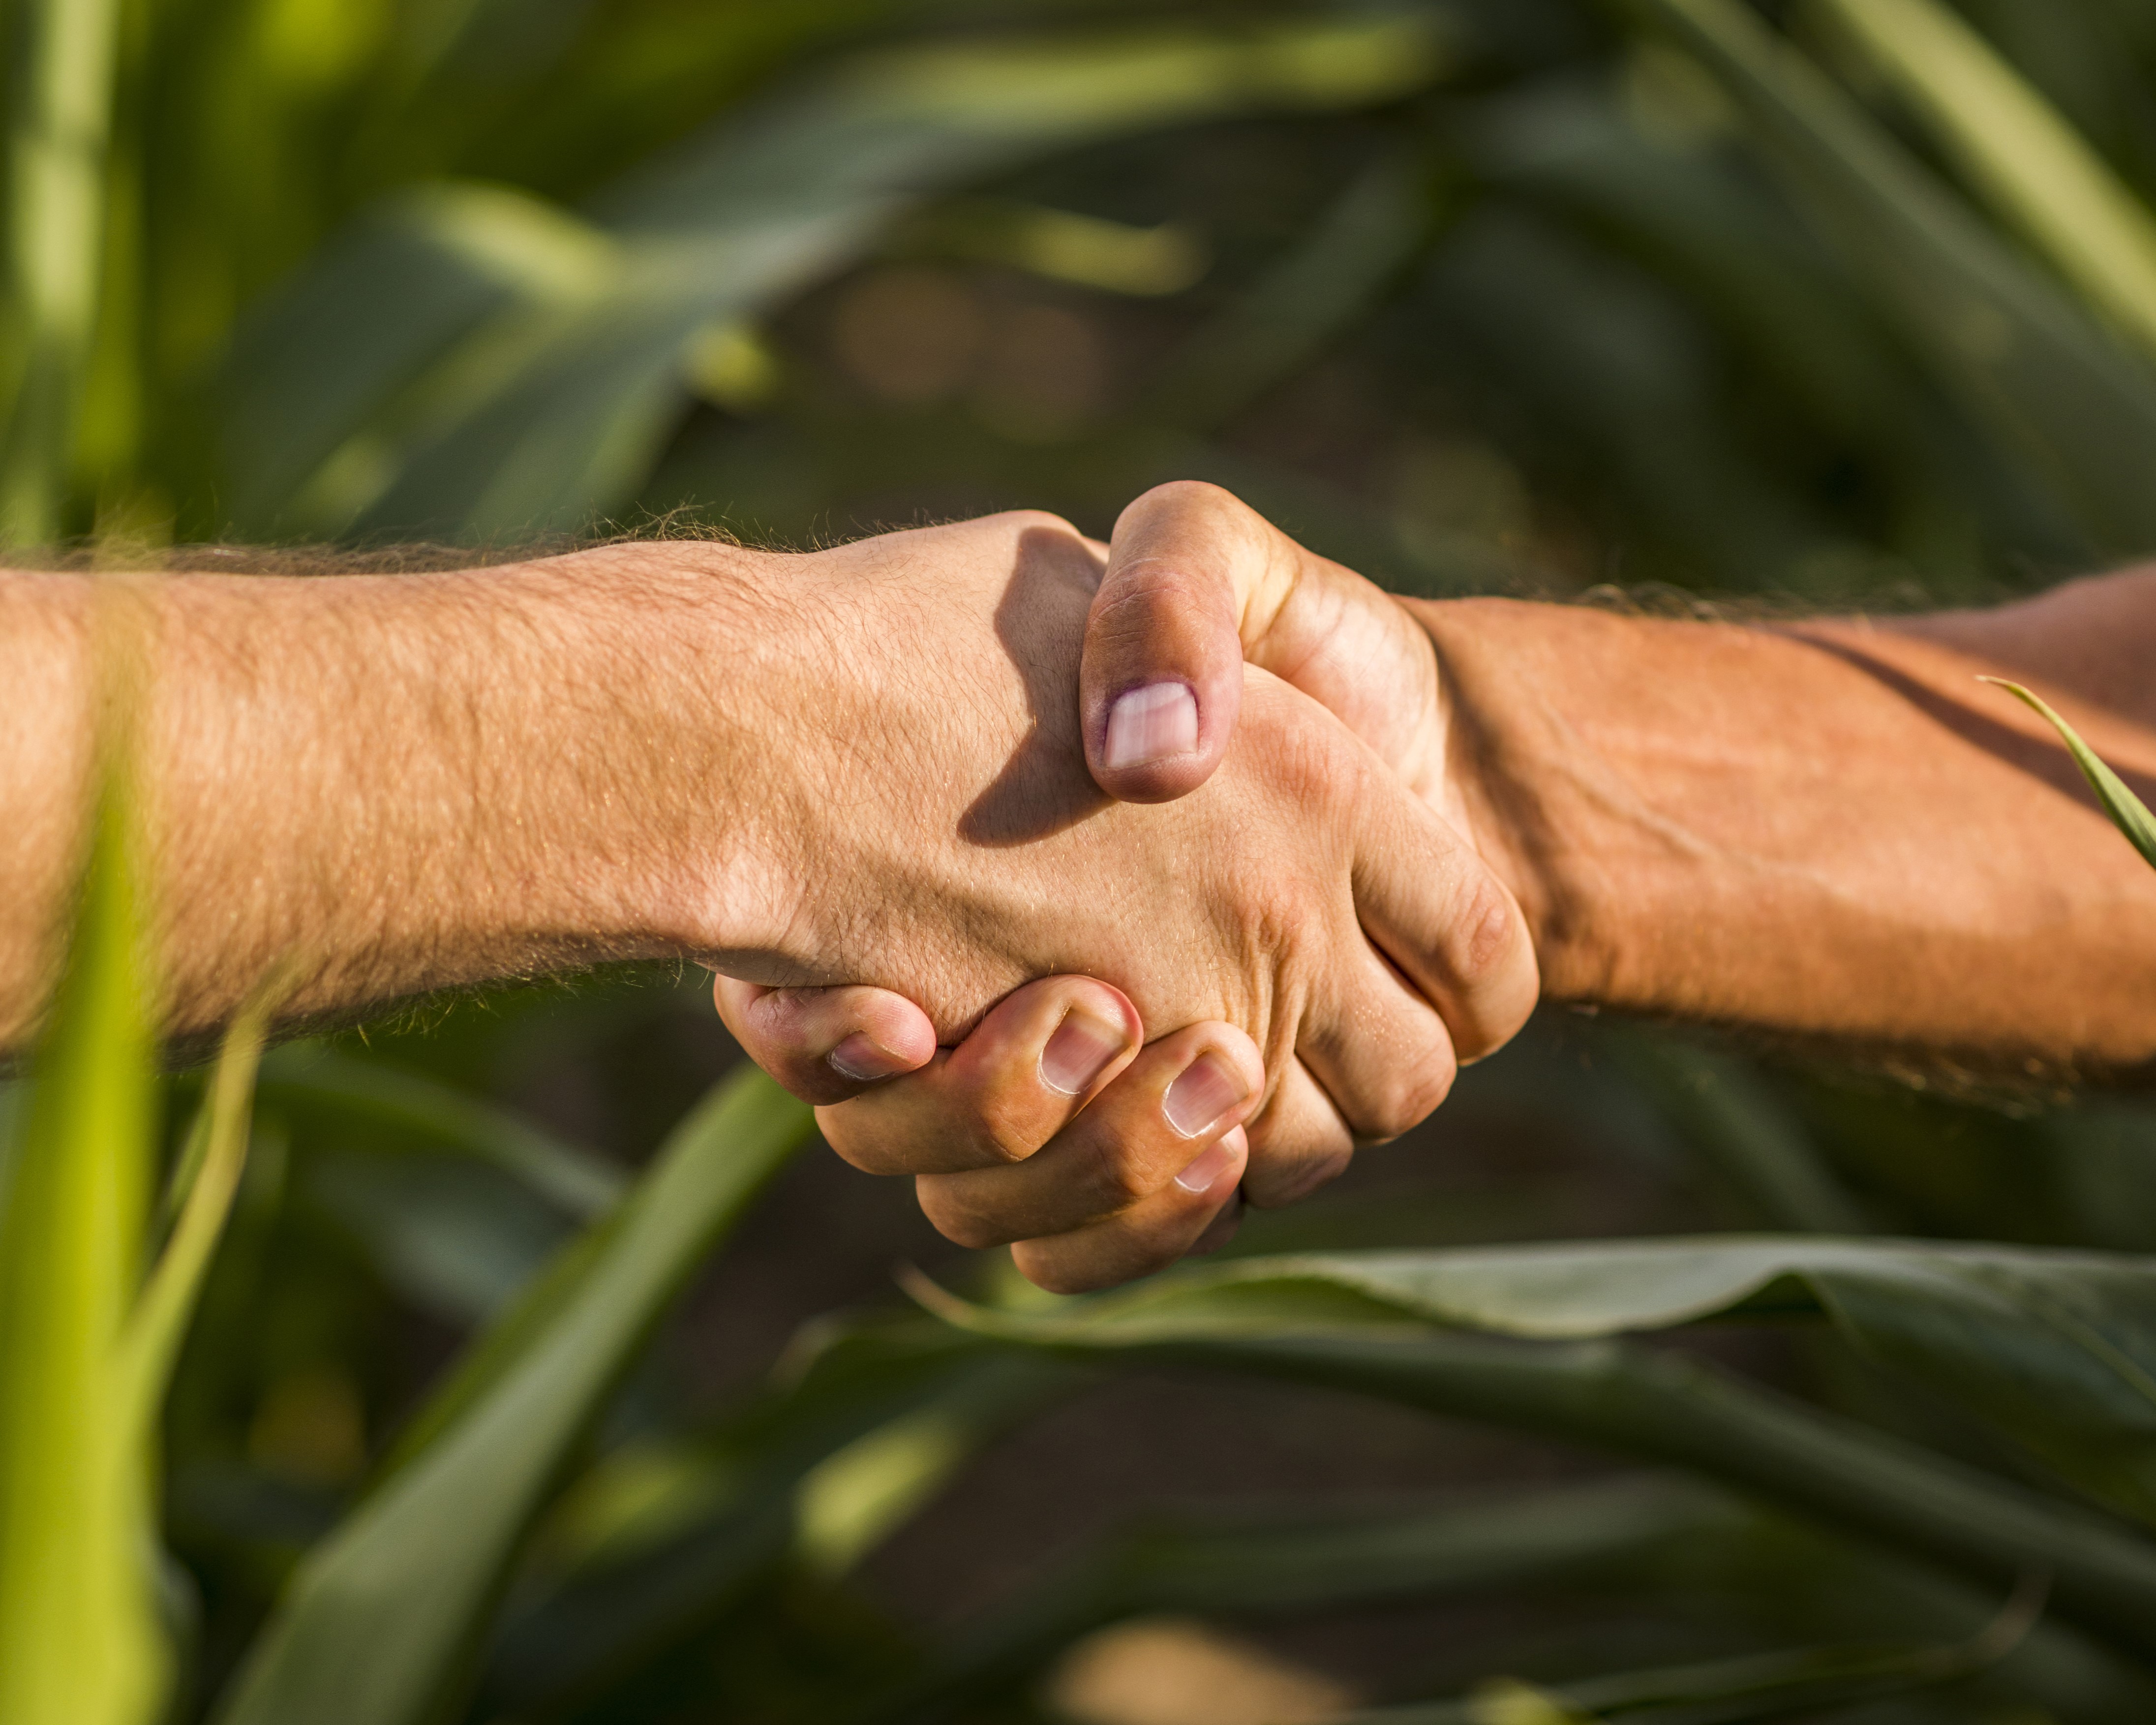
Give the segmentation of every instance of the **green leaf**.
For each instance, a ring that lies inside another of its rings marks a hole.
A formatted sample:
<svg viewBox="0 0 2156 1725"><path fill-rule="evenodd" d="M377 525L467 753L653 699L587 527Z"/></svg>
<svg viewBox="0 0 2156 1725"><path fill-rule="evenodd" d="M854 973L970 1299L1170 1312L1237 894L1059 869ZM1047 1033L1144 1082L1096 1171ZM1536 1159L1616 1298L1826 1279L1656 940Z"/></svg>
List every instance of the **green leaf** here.
<svg viewBox="0 0 2156 1725"><path fill-rule="evenodd" d="M1173 25L1072 37L947 44L870 55L725 121L598 198L588 221L491 188L439 187L380 212L295 283L235 365L236 442L269 476L244 506L255 524L329 531L434 528L474 538L581 528L632 495L690 401L683 355L711 324L754 315L855 259L925 198L1090 139L1248 110L1343 109L1390 100L1424 85L1445 61L1445 43L1429 15L1383 12L1215 30Z"/></svg>
<svg viewBox="0 0 2156 1725"><path fill-rule="evenodd" d="M461 1365L424 1420L429 1436L300 1568L218 1717L223 1725L416 1725L449 1706L526 1533L652 1326L719 1238L813 1128L812 1113L752 1070L724 1081L680 1125L621 1209L576 1245Z"/></svg>
<svg viewBox="0 0 2156 1725"><path fill-rule="evenodd" d="M635 1477L657 1458L633 1453L602 1461L572 1491L547 1530L547 1551L558 1572L524 1594L522 1609L503 1626L482 1692L482 1712L518 1717L569 1704L631 1674L710 1626L780 1573L829 1574L885 1538L984 1440L1078 1376L1060 1363L997 1350L914 1316L819 1329L811 1360L783 1360L766 1394L674 1448L664 1501L625 1518L606 1505L641 1497Z"/></svg>
<svg viewBox="0 0 2156 1725"><path fill-rule="evenodd" d="M1866 1218L1805 1133L1757 1076L1738 1062L1681 1044L1670 1038L1619 1033L1609 1041L1622 1069L1651 1096L1685 1138L1774 1226L1827 1234L1868 1233Z"/></svg>
<svg viewBox="0 0 2156 1725"><path fill-rule="evenodd" d="M1964 1643L1915 1646L1866 1645L1799 1649L1587 1680L1544 1690L1505 1677L1480 1686L1464 1702L1383 1708L1353 1715L1342 1725L1591 1725L1594 1720L1618 1717L1685 1725L1737 1725L1830 1708L1837 1709L1962 1680L1996 1664L2015 1650L2042 1614L2041 1586L2025 1586L1992 1624Z"/></svg>
<svg viewBox="0 0 2156 1725"><path fill-rule="evenodd" d="M274 1051L263 1060L259 1091L290 1110L322 1107L365 1124L439 1142L508 1173L567 1214L587 1221L604 1215L619 1199L627 1183L618 1168L586 1151L578 1149L509 1113L422 1074L315 1046L296 1045Z"/></svg>
<svg viewBox="0 0 2156 1725"><path fill-rule="evenodd" d="M1784 172L1808 215L1902 339L2015 462L2037 476L2099 547L2135 552L2156 541L2156 490L2146 483L2147 451L2156 447L2156 372L2118 347L2067 298L2022 259L1884 128L1834 85L1789 41L1734 0L1625 0L1628 11L1671 33L1713 70L1743 110L1772 163Z"/></svg>
<svg viewBox="0 0 2156 1725"><path fill-rule="evenodd" d="M1992 203L2122 332L2147 352L2156 352L2156 223L2146 207L2064 118L1958 13L1933 0L1818 0L1823 8L1903 96Z"/></svg>
<svg viewBox="0 0 2156 1725"><path fill-rule="evenodd" d="M167 1659L154 1613L150 1558L156 1541L148 1492L152 1428L121 1358L123 1327L136 1293L153 1151L154 1050L143 1005L136 916L119 795L109 790L101 799L72 947L26 1099L0 1231L0 1717L11 1725L140 1725L155 1717Z"/></svg>
<svg viewBox="0 0 2156 1725"><path fill-rule="evenodd" d="M236 1192L246 1162L254 1081L275 996L263 989L245 1006L225 1035L198 1130L189 1132L188 1150L174 1175L170 1207L177 1213L170 1235L127 1322L121 1346L121 1372L146 1430L157 1416L172 1369Z"/></svg>
<svg viewBox="0 0 2156 1725"><path fill-rule="evenodd" d="M2156 818L2107 765L2089 748L2062 717L2040 697L2024 686L2003 679L1987 677L1981 679L2008 691L2042 716L2061 737L2107 814L2147 862L2156 867Z"/></svg>
<svg viewBox="0 0 2156 1725"><path fill-rule="evenodd" d="M2146 1369L2156 1342L2156 1272L2143 1260L2088 1254L1785 1238L1650 1241L1419 1254L1342 1254L1243 1260L1169 1276L1139 1289L1021 1314L983 1312L922 1287L935 1308L972 1331L1038 1345L1194 1360L1362 1389L1440 1411L1521 1425L1671 1461L2004 1582L2038 1567L2058 1577L2060 1608L2128 1648L2156 1649L2156 1543L1860 1426L1742 1386L1691 1361L1591 1339L1722 1316L1828 1312L1871 1348L1974 1405L2080 1481L2136 1502L2148 1491L2156 1410Z"/></svg>
<svg viewBox="0 0 2156 1725"><path fill-rule="evenodd" d="M1658 1330L1726 1317L1825 1316L1871 1353L1936 1389L2027 1445L2069 1480L2156 1522L2156 1262L2130 1255L1924 1243L1781 1237L1707 1237L1403 1254L1354 1253L1229 1261L1082 1306L1085 1323L1139 1335L1160 1321L1220 1334L1348 1332L1409 1323L1538 1339L1578 1339Z"/></svg>
<svg viewBox="0 0 2156 1725"><path fill-rule="evenodd" d="M1673 1480L1634 1478L1505 1496L1491 1502L1393 1502L1382 1508L1147 1512L968 1627L951 1652L908 1692L947 1707L1024 1680L1079 1636L1118 1620L1152 1615L1287 1615L1463 1593L1481 1598L1537 1584L1577 1585L1591 1576L1623 1574L1637 1580L1657 1553L1687 1544L1743 1538L1759 1521L1710 1488Z"/></svg>

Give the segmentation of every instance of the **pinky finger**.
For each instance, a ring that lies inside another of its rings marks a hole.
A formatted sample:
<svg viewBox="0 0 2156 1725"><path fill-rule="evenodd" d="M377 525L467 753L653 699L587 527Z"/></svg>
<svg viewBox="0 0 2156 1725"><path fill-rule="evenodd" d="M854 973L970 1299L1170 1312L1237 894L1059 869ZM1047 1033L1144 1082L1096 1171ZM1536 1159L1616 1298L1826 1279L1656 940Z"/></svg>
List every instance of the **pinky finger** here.
<svg viewBox="0 0 2156 1725"><path fill-rule="evenodd" d="M824 988L769 988L721 976L715 982L715 999L721 1018L752 1060L798 1098L820 1106L847 1101L891 1077L919 1070L932 1059L938 1045L933 1028L923 1010L901 995L859 984Z"/></svg>

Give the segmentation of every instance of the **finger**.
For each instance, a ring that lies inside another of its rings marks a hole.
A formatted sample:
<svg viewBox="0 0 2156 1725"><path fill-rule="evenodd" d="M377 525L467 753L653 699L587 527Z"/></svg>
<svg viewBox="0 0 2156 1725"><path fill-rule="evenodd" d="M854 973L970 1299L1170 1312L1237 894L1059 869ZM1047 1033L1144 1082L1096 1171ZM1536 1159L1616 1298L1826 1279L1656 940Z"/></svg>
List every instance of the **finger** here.
<svg viewBox="0 0 2156 1725"><path fill-rule="evenodd" d="M1028 1279L1050 1291L1067 1294L1084 1292L1125 1282L1167 1267L1212 1239L1222 1217L1228 1221L1217 1245L1233 1234L1238 1182L1247 1158L1247 1142L1241 1127L1226 1131L1175 1179L1118 1215L1056 1236L1021 1241L1012 1247L1013 1262Z"/></svg>
<svg viewBox="0 0 2156 1725"><path fill-rule="evenodd" d="M1245 1202L1256 1208L1276 1208L1298 1201L1335 1178L1351 1163L1356 1137L1332 1098L1297 1056L1279 1065L1280 1079L1264 1110L1249 1122L1250 1153L1241 1189Z"/></svg>
<svg viewBox="0 0 2156 1725"><path fill-rule="evenodd" d="M1243 662L1270 670L1327 706L1419 792L1435 789L1442 771L1435 653L1427 634L1390 596L1357 573L1307 551L1221 488L1194 481L1160 485L1136 500L1119 517L1090 614L1081 660L1081 710L1090 768L1104 790L1126 801L1168 801L1202 784L1219 764L1237 723Z"/></svg>
<svg viewBox="0 0 2156 1725"><path fill-rule="evenodd" d="M1090 977L1047 978L1023 987L998 1004L957 1049L940 1053L921 1070L819 1113L819 1123L832 1147L855 1166L875 1173L940 1174L1004 1168L1033 1156L1139 1055L1143 1022L1122 991Z"/></svg>
<svg viewBox="0 0 2156 1725"><path fill-rule="evenodd" d="M962 1245L983 1247L1061 1234L1129 1209L1170 1185L1252 1111L1260 1099L1265 1076L1256 1047L1241 1030L1223 1023L1191 1025L1147 1047L1069 1126L1030 1158L1014 1166L924 1178L916 1185L922 1208L939 1230Z"/></svg>
<svg viewBox="0 0 2156 1725"><path fill-rule="evenodd" d="M1455 828L1414 797L1400 793L1381 771L1371 773L1368 794L1358 794L1353 805L1357 824L1353 875L1356 913L1371 939L1441 1016L1455 1056L1462 1062L1479 1059L1512 1039L1530 1015L1540 994L1538 968L1526 919L1512 894ZM1353 1034L1348 1012L1340 1011L1331 1020L1344 1037Z"/></svg>
<svg viewBox="0 0 2156 1725"><path fill-rule="evenodd" d="M1123 511L1111 541L1107 565L1089 612L1081 665L1081 713L1089 767L1101 788L1125 801L1168 801L1201 785L1217 767L1234 732L1241 695L1244 650L1240 624L1250 585L1269 572L1271 530L1214 487L1180 484L1156 487Z"/></svg>
<svg viewBox="0 0 2156 1725"><path fill-rule="evenodd" d="M1238 1230L1245 1208L1245 1204L1240 1188L1215 1214L1199 1237L1187 1248L1183 1255L1188 1257L1209 1255L1230 1244Z"/></svg>
<svg viewBox="0 0 2156 1725"><path fill-rule="evenodd" d="M893 1076L916 1070L932 1060L938 1046L933 1026L921 1009L903 997L885 990L858 985L773 989L721 976L714 983L718 1014L752 1060L798 1098L819 1106L841 1102Z"/></svg>

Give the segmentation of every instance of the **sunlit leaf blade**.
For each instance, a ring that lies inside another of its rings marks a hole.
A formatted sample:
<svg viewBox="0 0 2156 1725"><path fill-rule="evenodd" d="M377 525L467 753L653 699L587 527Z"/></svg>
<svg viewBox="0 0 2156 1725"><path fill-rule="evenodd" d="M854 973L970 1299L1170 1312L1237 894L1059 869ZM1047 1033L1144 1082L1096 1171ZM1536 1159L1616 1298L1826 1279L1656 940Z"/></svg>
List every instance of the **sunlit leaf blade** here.
<svg viewBox="0 0 2156 1725"><path fill-rule="evenodd" d="M1931 1364L1936 1378L2016 1420L2025 1441L2059 1428L2029 1408L2041 1395L2071 1390L2076 1410L2102 1409L2111 1437L2050 1460L2120 1489L2135 1488L2148 1455L2147 1403L2133 1360L2107 1358L2122 1329L2146 1342L2138 1318L2156 1276L2136 1261L2087 1254L1998 1253L2013 1265L1984 1273L1981 1249L1897 1248L1892 1245L1784 1238L1539 1247L1455 1253L1316 1255L1231 1263L1165 1277L1142 1289L1028 1312L985 1312L919 1284L915 1291L946 1317L977 1332L1046 1347L1197 1362L1361 1390L1434 1410L1549 1433L1681 1465L2008 1584L2034 1566L2058 1577L2060 1608L2127 1648L2156 1648L2156 1544L2105 1521L1843 1420L1804 1409L1673 1355L1642 1353L1609 1340L1523 1342L1517 1337L1599 1337L1727 1313L1830 1309L1899 1365ZM2031 1283L2067 1307L2056 1322L2020 1297Z"/></svg>
<svg viewBox="0 0 2156 1725"><path fill-rule="evenodd" d="M749 316L844 265L921 199L1061 146L1246 110L1350 107L1393 98L1424 84L1442 64L1443 41L1429 14L1375 13L1213 31L1187 26L914 49L864 59L722 122L595 201L589 220L475 188L444 188L382 213L297 282L235 367L236 435L271 479L248 505L252 521L331 531L429 528L479 537L578 527L627 499L687 403L684 349L714 321Z"/></svg>
<svg viewBox="0 0 2156 1725"><path fill-rule="evenodd" d="M1919 113L1989 199L2116 326L2144 349L2156 352L2156 225L2145 206L2056 110L1956 12L1934 0L1824 0L1827 11Z"/></svg>
<svg viewBox="0 0 2156 1725"><path fill-rule="evenodd" d="M123 1325L136 1286L152 1152L154 1056L143 1006L136 910L116 795L103 799L71 951L26 1100L0 1233L0 1717L11 1725L139 1725L153 1717L167 1661L153 1610L150 1563L155 1539L148 1498L151 1433L118 1363Z"/></svg>
<svg viewBox="0 0 2156 1725"><path fill-rule="evenodd" d="M1815 222L1905 342L1994 437L2010 461L2040 479L2099 547L2134 551L2156 541L2156 488L2148 485L2145 452L2156 445L2156 373L2113 343L2065 296L2008 247L1886 130L1829 80L1792 44L1734 0L1625 0L1629 10L1669 30L1723 80Z"/></svg>
<svg viewBox="0 0 2156 1725"><path fill-rule="evenodd" d="M813 1128L811 1112L752 1070L719 1085L676 1130L629 1199L588 1245L571 1248L570 1266L504 1319L506 1342L443 1393L452 1411L434 1423L434 1439L397 1471L301 1565L218 1717L223 1725L417 1725L445 1709L462 1681L513 1556L572 1451L660 1314L713 1245Z"/></svg>
<svg viewBox="0 0 2156 1725"><path fill-rule="evenodd" d="M2145 860L2156 867L2156 816L2047 703L2025 687L2003 679L1984 678L2020 699L2048 721L2061 737L2107 814Z"/></svg>

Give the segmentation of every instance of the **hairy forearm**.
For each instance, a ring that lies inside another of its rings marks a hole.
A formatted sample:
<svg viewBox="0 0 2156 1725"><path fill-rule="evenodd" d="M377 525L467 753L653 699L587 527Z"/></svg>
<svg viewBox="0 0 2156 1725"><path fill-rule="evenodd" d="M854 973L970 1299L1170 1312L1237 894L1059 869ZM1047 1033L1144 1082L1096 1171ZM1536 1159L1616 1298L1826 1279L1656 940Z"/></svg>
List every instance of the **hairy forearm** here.
<svg viewBox="0 0 2156 1725"><path fill-rule="evenodd" d="M100 709L124 718L165 1027L178 1034L213 1027L273 970L289 973L294 1014L337 1014L443 986L670 951L706 939L708 880L729 868L722 831L688 856L691 792L706 810L747 807L753 754L734 743L722 699L706 701L696 729L669 719L659 686L687 656L664 610L668 601L726 606L726 547L698 547L693 568L667 571L683 593L650 593L652 551L634 577L612 552L446 575L306 578L0 576L0 678L33 698L17 703L0 795L19 811L0 858L0 1047L18 1047L33 1027L54 975L84 830L85 793Z"/></svg>
<svg viewBox="0 0 2156 1725"><path fill-rule="evenodd" d="M2156 594L2130 574L2022 607L1892 623L1836 619L1782 628L1650 619L1572 608L1478 600L1421 605L1451 700L1452 747L1483 836L1531 918L1548 996L1875 1048L1919 1048L1990 1068L2128 1066L2156 1058L2156 876L2108 826L2051 733L1979 675L2012 675L2037 685L2132 782L2156 778L2156 710L2131 664L2156 662Z"/></svg>

